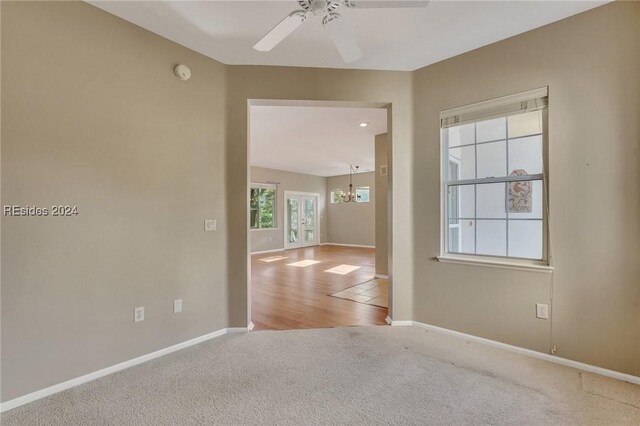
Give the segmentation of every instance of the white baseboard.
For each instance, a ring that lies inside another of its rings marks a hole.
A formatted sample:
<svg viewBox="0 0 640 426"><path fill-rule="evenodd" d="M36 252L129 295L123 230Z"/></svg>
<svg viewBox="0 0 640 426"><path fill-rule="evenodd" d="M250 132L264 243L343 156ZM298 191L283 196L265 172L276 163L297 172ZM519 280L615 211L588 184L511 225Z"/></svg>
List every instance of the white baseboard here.
<svg viewBox="0 0 640 426"><path fill-rule="evenodd" d="M374 278L383 279L389 279L389 276L387 275L378 274L374 274Z"/></svg>
<svg viewBox="0 0 640 426"><path fill-rule="evenodd" d="M415 325L413 321L409 320L392 320L391 325L394 326L410 326Z"/></svg>
<svg viewBox="0 0 640 426"><path fill-rule="evenodd" d="M171 353L215 338L230 333L237 333L248 332L247 328L237 327L219 330L143 355L87 374L13 399L0 404L0 413L43 398L71 388L100 378L111 374L149 361Z"/></svg>
<svg viewBox="0 0 640 426"><path fill-rule="evenodd" d="M264 254L278 252L282 252L286 250L283 248L277 248L279 249L274 249L261 251L251 252L251 255Z"/></svg>
<svg viewBox="0 0 640 426"><path fill-rule="evenodd" d="M536 351L468 334L436 326L414 321L392 321L391 326L414 326L436 332L495 347L524 355L570 367L580 370L636 384L640 384L640 376L636 376L568 359L549 354Z"/></svg>
<svg viewBox="0 0 640 426"><path fill-rule="evenodd" d="M375 246L369 245L362 245L350 244L330 243L323 243L320 245L328 245L339 246L348 247L367 248L371 248L375 249Z"/></svg>

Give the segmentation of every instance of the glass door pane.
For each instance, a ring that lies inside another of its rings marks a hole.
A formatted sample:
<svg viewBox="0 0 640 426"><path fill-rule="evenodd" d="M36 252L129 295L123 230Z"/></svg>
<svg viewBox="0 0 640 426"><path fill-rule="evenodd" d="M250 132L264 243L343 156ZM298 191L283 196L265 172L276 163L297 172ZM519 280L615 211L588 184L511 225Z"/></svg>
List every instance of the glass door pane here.
<svg viewBox="0 0 640 426"><path fill-rule="evenodd" d="M295 197L291 198L287 198L287 240L289 244L296 244L299 239L298 233L299 225L299 205L298 198Z"/></svg>
<svg viewBox="0 0 640 426"><path fill-rule="evenodd" d="M315 224L315 214L316 216L315 197L303 197L303 206L304 206L302 223L303 231L303 241L305 244L310 243L314 243L316 239Z"/></svg>

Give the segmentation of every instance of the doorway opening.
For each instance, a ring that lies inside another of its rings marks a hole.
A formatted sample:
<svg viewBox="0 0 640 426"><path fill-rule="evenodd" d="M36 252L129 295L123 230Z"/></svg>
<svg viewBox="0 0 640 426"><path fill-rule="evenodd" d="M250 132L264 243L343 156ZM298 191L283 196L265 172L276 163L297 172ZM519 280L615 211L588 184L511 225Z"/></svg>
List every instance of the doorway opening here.
<svg viewBox="0 0 640 426"><path fill-rule="evenodd" d="M391 126L391 105L386 103L308 101L248 100L248 213L249 219L247 277L249 324L253 330L321 328L360 325L386 325L390 314L392 297L391 252Z"/></svg>

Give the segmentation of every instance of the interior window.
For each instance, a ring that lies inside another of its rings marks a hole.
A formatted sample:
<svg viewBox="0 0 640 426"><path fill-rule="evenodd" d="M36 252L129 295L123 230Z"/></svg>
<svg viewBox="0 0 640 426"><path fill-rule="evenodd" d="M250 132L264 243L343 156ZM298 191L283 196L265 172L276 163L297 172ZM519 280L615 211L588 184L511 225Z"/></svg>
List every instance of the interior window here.
<svg viewBox="0 0 640 426"><path fill-rule="evenodd" d="M443 246L446 253L529 259L542 261L546 259L545 247L546 243L546 204L544 177L545 170L544 151L546 136L546 112L547 100L546 96L523 102L485 104L480 108L463 108L460 114L450 114L441 120L442 158L445 225Z"/></svg>
<svg viewBox="0 0 640 426"><path fill-rule="evenodd" d="M358 187L360 188L356 188L356 202L364 203L368 203L370 200L370 188L368 187Z"/></svg>
<svg viewBox="0 0 640 426"><path fill-rule="evenodd" d="M258 184L252 184L250 191L250 229L263 229L276 228L276 210L277 200L276 196L277 190L274 185Z"/></svg>

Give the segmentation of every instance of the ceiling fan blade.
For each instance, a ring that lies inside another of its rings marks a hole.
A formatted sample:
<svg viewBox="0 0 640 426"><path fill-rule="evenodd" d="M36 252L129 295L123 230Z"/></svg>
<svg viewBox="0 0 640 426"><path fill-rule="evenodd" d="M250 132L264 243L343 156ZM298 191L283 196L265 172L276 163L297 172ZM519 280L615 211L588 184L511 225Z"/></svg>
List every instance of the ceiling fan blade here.
<svg viewBox="0 0 640 426"><path fill-rule="evenodd" d="M363 55L362 51L356 39L350 31L342 17L331 21L326 24L325 27L334 45L335 45L343 59L345 63L350 63L360 59Z"/></svg>
<svg viewBox="0 0 640 426"><path fill-rule="evenodd" d="M303 23L305 19L305 15L303 11L295 11L286 17L253 46L253 49L260 51L270 51Z"/></svg>
<svg viewBox="0 0 640 426"><path fill-rule="evenodd" d="M352 7L359 9L368 8L422 8L427 6L429 2L428 0L395 0L351 0Z"/></svg>

